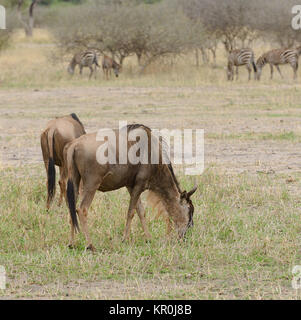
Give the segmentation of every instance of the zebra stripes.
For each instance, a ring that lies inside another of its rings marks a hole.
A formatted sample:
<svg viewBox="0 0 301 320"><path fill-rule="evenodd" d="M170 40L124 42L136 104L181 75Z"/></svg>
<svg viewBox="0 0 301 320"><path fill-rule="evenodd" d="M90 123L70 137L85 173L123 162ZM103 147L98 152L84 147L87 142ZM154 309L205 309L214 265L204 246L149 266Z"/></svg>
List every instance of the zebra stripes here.
<svg viewBox="0 0 301 320"><path fill-rule="evenodd" d="M273 66L275 66L279 73L281 77L282 78L283 78L282 74L280 70L279 65L288 64L290 64L294 72L294 79L298 78L297 77L298 63L299 54L301 53L301 47L297 47L299 48L285 49L287 48L275 49L271 50L265 53L259 57L256 63L257 69L258 70L257 75L257 79L260 80L262 70L265 65L268 64L270 65L271 75L271 80L273 77Z"/></svg>
<svg viewBox="0 0 301 320"><path fill-rule="evenodd" d="M95 78L96 76L96 67L99 67L97 56L96 52L92 50L86 50L88 51L81 52L74 55L68 67L68 71L72 76L74 73L76 65L79 65L80 70L80 74L82 74L82 69L87 66L90 70L89 80L91 78L94 71L93 68L93 64L95 64Z"/></svg>
<svg viewBox="0 0 301 320"><path fill-rule="evenodd" d="M229 81L234 79L234 65L236 68L236 79L238 79L238 67L241 66L245 65L249 73L249 81L251 78L251 74L252 70L252 66L255 74L255 79L257 70L254 59L254 54L251 48L244 48L242 49L235 49L231 51L228 57L227 76Z"/></svg>

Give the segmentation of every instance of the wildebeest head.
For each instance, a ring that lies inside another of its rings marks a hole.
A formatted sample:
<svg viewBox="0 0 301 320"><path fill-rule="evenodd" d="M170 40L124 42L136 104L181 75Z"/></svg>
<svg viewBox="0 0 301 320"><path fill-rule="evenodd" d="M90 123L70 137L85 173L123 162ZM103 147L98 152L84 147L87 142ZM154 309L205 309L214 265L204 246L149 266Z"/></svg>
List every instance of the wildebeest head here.
<svg viewBox="0 0 301 320"><path fill-rule="evenodd" d="M180 200L183 211L184 211L188 218L187 223L186 225L178 226L178 233L180 238L182 238L186 235L185 234L190 227L193 227L193 219L194 207L192 202L190 198L194 194L197 189L197 187L194 187L193 189L188 192L186 191L184 191L181 193Z"/></svg>

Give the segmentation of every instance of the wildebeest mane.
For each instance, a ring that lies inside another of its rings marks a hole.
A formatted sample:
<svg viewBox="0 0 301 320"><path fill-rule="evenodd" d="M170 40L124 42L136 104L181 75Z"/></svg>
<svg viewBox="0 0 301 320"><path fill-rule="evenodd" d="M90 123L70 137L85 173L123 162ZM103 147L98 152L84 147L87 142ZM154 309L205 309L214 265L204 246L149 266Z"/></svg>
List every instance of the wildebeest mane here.
<svg viewBox="0 0 301 320"><path fill-rule="evenodd" d="M176 177L171 163L168 163L167 165L171 174L171 175L179 193L182 193L181 189ZM148 131L151 132L153 131L148 127L142 124L128 124L127 126L127 130L129 131L134 130L139 128L143 128ZM162 146L164 143L163 137L162 136Z"/></svg>
<svg viewBox="0 0 301 320"><path fill-rule="evenodd" d="M71 113L70 116L76 121L84 128L83 124L82 123L79 119L75 113Z"/></svg>
<svg viewBox="0 0 301 320"><path fill-rule="evenodd" d="M128 124L126 127L128 131L130 131L140 128L145 128L143 129L150 131L151 133L151 129L148 127L142 124L135 123L133 124Z"/></svg>

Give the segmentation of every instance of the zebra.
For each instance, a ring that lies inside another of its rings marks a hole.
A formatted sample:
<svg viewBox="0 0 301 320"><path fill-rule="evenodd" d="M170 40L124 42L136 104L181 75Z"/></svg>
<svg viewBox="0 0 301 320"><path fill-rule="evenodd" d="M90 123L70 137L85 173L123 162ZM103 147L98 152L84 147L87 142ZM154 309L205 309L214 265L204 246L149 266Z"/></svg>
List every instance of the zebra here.
<svg viewBox="0 0 301 320"><path fill-rule="evenodd" d="M273 66L275 66L279 73L281 77L282 78L283 78L282 74L280 70L279 65L286 64L290 64L293 70L294 74L294 79L298 78L297 77L298 63L299 54L301 53L301 47L297 47L299 48L295 48L287 49L288 48L274 49L269 51L260 56L257 61L256 64L258 71L257 75L257 79L260 80L262 69L265 65L265 64L269 64L270 66L271 74L270 79L273 79Z"/></svg>
<svg viewBox="0 0 301 320"><path fill-rule="evenodd" d="M96 68L99 67L97 56L96 52L92 50L87 50L87 51L76 53L69 64L68 69L67 69L70 74L73 75L75 70L76 65L79 65L80 70L80 74L82 74L82 69L85 67L89 67L90 71L89 79L91 79L92 75L94 71L93 68L93 64L95 64L95 78L96 76Z"/></svg>
<svg viewBox="0 0 301 320"><path fill-rule="evenodd" d="M105 55L104 55L102 63L102 67L103 71L106 76L107 81L108 79L108 73L112 71L110 70L113 69L115 76L118 77L120 69L121 69L121 65L119 64L111 58Z"/></svg>
<svg viewBox="0 0 301 320"><path fill-rule="evenodd" d="M230 52L228 57L227 76L228 80L233 80L234 78L234 65L236 68L236 81L238 78L238 67L241 66L245 65L249 73L249 81L251 78L252 65L255 75L255 80L256 78L256 74L257 70L254 59L254 54L251 48L243 48L241 49L235 49Z"/></svg>

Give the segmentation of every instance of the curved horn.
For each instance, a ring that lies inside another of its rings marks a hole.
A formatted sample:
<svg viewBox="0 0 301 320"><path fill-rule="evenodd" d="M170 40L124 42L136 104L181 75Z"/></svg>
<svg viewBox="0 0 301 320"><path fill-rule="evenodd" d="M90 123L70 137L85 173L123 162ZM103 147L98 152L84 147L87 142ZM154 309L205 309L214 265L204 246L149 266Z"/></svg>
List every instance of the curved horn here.
<svg viewBox="0 0 301 320"><path fill-rule="evenodd" d="M197 186L195 186L192 190L187 193L187 197L189 198L194 194L197 189Z"/></svg>

